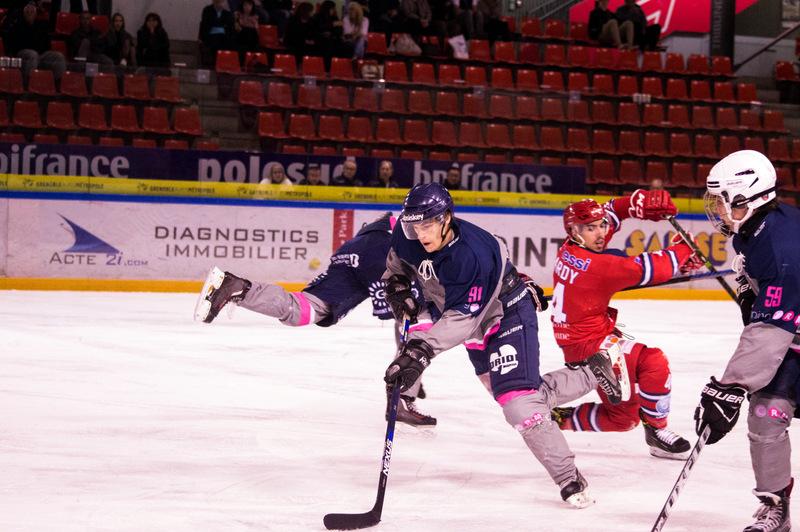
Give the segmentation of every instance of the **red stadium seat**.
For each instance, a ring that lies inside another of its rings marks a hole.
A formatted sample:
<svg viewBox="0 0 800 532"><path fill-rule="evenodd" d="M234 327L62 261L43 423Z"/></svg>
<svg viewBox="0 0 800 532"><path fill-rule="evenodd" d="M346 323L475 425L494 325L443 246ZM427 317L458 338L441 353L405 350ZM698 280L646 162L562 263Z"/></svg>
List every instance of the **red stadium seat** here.
<svg viewBox="0 0 800 532"><path fill-rule="evenodd" d="M513 144L515 149L532 150L538 149L538 144L536 138L535 127L528 125L513 125Z"/></svg>
<svg viewBox="0 0 800 532"><path fill-rule="evenodd" d="M241 65L240 65L238 52L229 50L218 50L217 53L215 66L215 70L220 73L225 73L236 74L241 73Z"/></svg>
<svg viewBox="0 0 800 532"><path fill-rule="evenodd" d="M537 120L540 118L539 109L536 98L532 96L517 96L516 101L516 115L519 120Z"/></svg>
<svg viewBox="0 0 800 532"><path fill-rule="evenodd" d="M540 131L540 146L542 150L553 151L565 151L565 146L562 131L560 127L543 126Z"/></svg>
<svg viewBox="0 0 800 532"><path fill-rule="evenodd" d="M660 104L645 104L642 119L642 124L646 126L662 126L664 121L664 115L663 106Z"/></svg>
<svg viewBox="0 0 800 532"><path fill-rule="evenodd" d="M730 107L718 107L716 110L716 127L722 129L738 129L738 121L736 115L735 109Z"/></svg>
<svg viewBox="0 0 800 532"><path fill-rule="evenodd" d="M592 89L595 95L614 95L615 93L613 81L613 77L609 74L594 74L592 81Z"/></svg>
<svg viewBox="0 0 800 532"><path fill-rule="evenodd" d="M293 77L297 76L297 64L295 56L287 54L275 54L273 61L272 71L282 76Z"/></svg>
<svg viewBox="0 0 800 532"><path fill-rule="evenodd" d="M384 112L391 113L406 114L405 92L399 89L385 89L381 99L381 110Z"/></svg>
<svg viewBox="0 0 800 532"><path fill-rule="evenodd" d="M726 56L712 56L712 74L719 76L733 76L733 71L731 58Z"/></svg>
<svg viewBox="0 0 800 532"><path fill-rule="evenodd" d="M555 44L547 44L544 49L544 64L551 65L562 66L566 64L566 55L564 46Z"/></svg>
<svg viewBox="0 0 800 532"><path fill-rule="evenodd" d="M694 188L696 185L694 178L694 171L691 163L685 162L674 162L671 169L671 176L669 182L671 186Z"/></svg>
<svg viewBox="0 0 800 532"><path fill-rule="evenodd" d="M614 116L614 107L611 101L594 100L592 103L592 117L593 121L602 124L616 124L617 120ZM626 114L628 112L628 106L632 107L638 118L638 105L631 103L619 109L625 109ZM638 119L636 123L638 125L639 121Z"/></svg>
<svg viewBox="0 0 800 532"><path fill-rule="evenodd" d="M569 72L568 77L567 90L572 91L585 92L588 90L589 82L587 73L583 72Z"/></svg>
<svg viewBox="0 0 800 532"><path fill-rule="evenodd" d="M399 61L394 61L390 60L385 62L384 69L384 79L389 82L400 83L408 82L408 74L405 62Z"/></svg>
<svg viewBox="0 0 800 532"><path fill-rule="evenodd" d="M432 125L432 143L444 146L450 146L454 147L459 145L456 134L455 127L453 122L438 121L434 121Z"/></svg>
<svg viewBox="0 0 800 532"><path fill-rule="evenodd" d="M71 104L66 102L50 101L47 107L47 127L52 128L66 130L72 130L76 129L76 125L74 121L73 109Z"/></svg>
<svg viewBox="0 0 800 532"><path fill-rule="evenodd" d="M565 117L562 100L554 98L542 98L541 111L542 119L547 120L563 121Z"/></svg>
<svg viewBox="0 0 800 532"><path fill-rule="evenodd" d="M567 58L567 63L573 67L588 67L590 63L589 50L587 47L578 45L573 45L568 47Z"/></svg>
<svg viewBox="0 0 800 532"><path fill-rule="evenodd" d="M6 69L8 68L0 68L0 93L16 94L18 95L24 93L21 70L16 68Z"/></svg>
<svg viewBox="0 0 800 532"><path fill-rule="evenodd" d="M513 78L511 69L503 67L494 67L491 71L491 87L499 89L513 90L514 86Z"/></svg>
<svg viewBox="0 0 800 532"><path fill-rule="evenodd" d="M464 80L467 85L474 86L487 86L486 69L482 66L467 66L465 70Z"/></svg>
<svg viewBox="0 0 800 532"><path fill-rule="evenodd" d="M471 94L465 94L463 98L463 112L464 116L475 118L484 118L488 116L486 105L485 97L482 93L481 95L469 93Z"/></svg>
<svg viewBox="0 0 800 532"><path fill-rule="evenodd" d="M715 139L712 135L704 134L696 134L694 140L694 152L695 156L700 157L716 159L718 156Z"/></svg>
<svg viewBox="0 0 800 532"><path fill-rule="evenodd" d="M139 138L134 137L131 142L132 147L141 148L157 148L157 143L155 139L151 139Z"/></svg>
<svg viewBox="0 0 800 532"><path fill-rule="evenodd" d="M624 159L620 161L619 180L624 184L640 185L645 183L644 175L641 168L641 164L639 160Z"/></svg>
<svg viewBox="0 0 800 532"><path fill-rule="evenodd" d="M325 107L332 109L343 111L347 111L351 109L349 92L347 86L333 85L326 85L325 96Z"/></svg>
<svg viewBox="0 0 800 532"><path fill-rule="evenodd" d="M116 131L122 131L128 133L137 133L141 131L136 114L136 108L131 105L113 105L111 109L111 128Z"/></svg>
<svg viewBox="0 0 800 532"><path fill-rule="evenodd" d="M523 37L539 37L542 35L540 19L536 18L529 18L523 21L520 30Z"/></svg>
<svg viewBox="0 0 800 532"><path fill-rule="evenodd" d="M715 125L712 113L712 106L693 105L692 110L691 125L693 128L706 129L713 129Z"/></svg>
<svg viewBox="0 0 800 532"><path fill-rule="evenodd" d="M67 144L74 145L91 145L92 141L90 137L81 135L69 135L67 138Z"/></svg>
<svg viewBox="0 0 800 532"><path fill-rule="evenodd" d="M688 74L703 75L708 75L710 72L708 55L700 54L690 54L686 66L686 71Z"/></svg>
<svg viewBox="0 0 800 532"><path fill-rule="evenodd" d="M681 104L672 104L668 106L667 113L667 121L672 127L685 128L689 128L690 124L688 106Z"/></svg>
<svg viewBox="0 0 800 532"><path fill-rule="evenodd" d="M127 98L142 101L146 101L151 99L149 83L148 77L143 74L138 74L136 75L125 75L123 85L123 94L125 98Z"/></svg>
<svg viewBox="0 0 800 532"><path fill-rule="evenodd" d="M743 129L751 131L757 131L762 129L761 117L757 111L750 109L741 109L740 112L738 125Z"/></svg>
<svg viewBox="0 0 800 532"><path fill-rule="evenodd" d="M341 115L321 115L319 118L319 126L318 137L324 140L335 141L344 141L345 137Z"/></svg>
<svg viewBox="0 0 800 532"><path fill-rule="evenodd" d="M574 123L591 123L592 119L589 110L589 102L586 100L569 100L567 104L567 121Z"/></svg>
<svg viewBox="0 0 800 532"><path fill-rule="evenodd" d="M303 76L311 76L319 78L324 78L326 74L323 58L318 56L304 56L302 61L301 70Z"/></svg>
<svg viewBox="0 0 800 532"><path fill-rule="evenodd" d="M672 156L691 157L693 156L692 144L689 135L686 133L670 133L670 142L669 151Z"/></svg>
<svg viewBox="0 0 800 532"><path fill-rule="evenodd" d="M624 125L639 126L641 123L641 119L638 104L631 102L621 102L618 107L618 118L617 120L620 125Z"/></svg>
<svg viewBox="0 0 800 532"><path fill-rule="evenodd" d="M517 63L516 54L513 42L503 41L496 41L494 47L494 58L495 62L508 63Z"/></svg>
<svg viewBox="0 0 800 532"><path fill-rule="evenodd" d="M266 101L264 95L264 91L262 83L259 81L244 80L239 83L238 90L238 103L242 105L260 107L266 106Z"/></svg>
<svg viewBox="0 0 800 532"><path fill-rule="evenodd" d="M786 132L787 130L784 124L784 116L782 111L767 109L763 113L763 128L768 131L782 132Z"/></svg>
<svg viewBox="0 0 800 532"><path fill-rule="evenodd" d="M560 71L554 71L543 71L542 77L541 88L545 90L554 91L561 91L565 90L563 76Z"/></svg>
<svg viewBox="0 0 800 532"><path fill-rule="evenodd" d="M378 110L377 96L374 90L369 87L356 87L354 94L353 104L353 108L358 111L375 112Z"/></svg>
<svg viewBox="0 0 800 532"><path fill-rule="evenodd" d="M661 53L653 51L647 51L643 53L641 69L644 72L662 72L663 68L661 58Z"/></svg>
<svg viewBox="0 0 800 532"><path fill-rule="evenodd" d="M711 88L709 82L705 80L692 80L690 84L690 99L697 101L712 101Z"/></svg>
<svg viewBox="0 0 800 532"><path fill-rule="evenodd" d="M277 26L273 25L259 25L258 30L259 44L262 48L273 49L281 48L278 30Z"/></svg>
<svg viewBox="0 0 800 532"><path fill-rule="evenodd" d="M32 101L16 100L14 103L13 118L12 125L24 128L38 129L42 127L41 116L38 102Z"/></svg>
<svg viewBox="0 0 800 532"><path fill-rule="evenodd" d="M618 151L622 153L634 155L642 155L643 153L639 131L622 130L619 134Z"/></svg>
<svg viewBox="0 0 800 532"><path fill-rule="evenodd" d="M520 63L533 64L538 64L540 54L538 45L534 43L527 42L527 43L520 43L519 55L518 55Z"/></svg>
<svg viewBox="0 0 800 532"><path fill-rule="evenodd" d="M98 144L102 146L106 146L119 147L124 146L124 140L118 137L114 137L100 136Z"/></svg>
<svg viewBox="0 0 800 532"><path fill-rule="evenodd" d="M594 129L593 134L591 151L598 153L608 154L613 155L617 153L617 151L614 140L613 132L609 130Z"/></svg>
<svg viewBox="0 0 800 532"><path fill-rule="evenodd" d="M402 144L398 119L388 118L378 118L377 122L375 140L380 143L397 144Z"/></svg>
<svg viewBox="0 0 800 532"><path fill-rule="evenodd" d="M92 84L92 95L96 97L107 99L120 99L118 80L115 74L105 73L100 72L94 78Z"/></svg>
<svg viewBox="0 0 800 532"><path fill-rule="evenodd" d="M589 153L591 150L591 145L589 139L588 130L584 128L568 128L567 133L567 145L571 151L582 153Z"/></svg>
<svg viewBox="0 0 800 532"><path fill-rule="evenodd" d="M98 131L108 131L109 129L106 119L105 110L102 104L88 103L82 103L79 108L78 122L78 126L82 128Z"/></svg>
<svg viewBox="0 0 800 532"><path fill-rule="evenodd" d="M80 17L78 13L72 13L58 12L56 16L55 30L55 34L64 37L68 37L80 26Z"/></svg>
<svg viewBox="0 0 800 532"><path fill-rule="evenodd" d="M303 140L314 140L318 138L316 134L313 118L311 115L294 113L289 114L288 129L288 133L290 137Z"/></svg>
<svg viewBox="0 0 800 532"><path fill-rule="evenodd" d="M344 157L361 157L366 156L366 151L362 148L346 146L342 148L341 152Z"/></svg>
<svg viewBox="0 0 800 532"><path fill-rule="evenodd" d="M685 72L684 56L680 53L667 53L666 55L663 72L681 74Z"/></svg>
<svg viewBox="0 0 800 532"><path fill-rule="evenodd" d="M56 95L56 87L53 72L49 70L37 70L35 69L30 72L28 84L28 92L38 95L51 97Z"/></svg>
<svg viewBox="0 0 800 532"><path fill-rule="evenodd" d="M349 80L354 79L352 60L349 58L341 58L335 57L331 59L330 76L333 79L344 79Z"/></svg>
<svg viewBox="0 0 800 532"><path fill-rule="evenodd" d="M166 149L189 149L189 145L188 141L179 139L166 139L163 146Z"/></svg>
<svg viewBox="0 0 800 532"><path fill-rule="evenodd" d="M404 121L403 136L403 141L409 144L426 145L431 141L428 135L427 125L425 120L409 119ZM436 133L436 122L434 122L433 129ZM452 122L446 123L452 125Z"/></svg>
<svg viewBox="0 0 800 532"><path fill-rule="evenodd" d="M155 100L173 103L179 103L183 101L180 95L180 86L178 77L166 76L155 76L154 98Z"/></svg>
<svg viewBox="0 0 800 532"><path fill-rule="evenodd" d="M513 144L509 132L509 127L505 124L487 124L486 138L488 147L508 149L513 148Z"/></svg>
<svg viewBox="0 0 800 532"><path fill-rule="evenodd" d="M737 136L733 136L721 135L720 138L719 153L720 157L724 157L734 152L742 149L740 140Z"/></svg>
<svg viewBox="0 0 800 532"><path fill-rule="evenodd" d="M322 93L320 87L317 85L310 85L302 84L298 87L297 106L299 107L311 109L321 109L324 107L322 101Z"/></svg>
<svg viewBox="0 0 800 532"><path fill-rule="evenodd" d="M468 44L469 55L469 59L475 61L491 62L490 46L488 40L477 39L471 39Z"/></svg>
<svg viewBox="0 0 800 532"><path fill-rule="evenodd" d="M660 131L650 131L645 132L644 147L645 153L652 156L665 156L669 154L666 145L666 141L665 134Z"/></svg>
<svg viewBox="0 0 800 532"><path fill-rule="evenodd" d="M417 84L436 85L435 74L433 66L431 63L422 63L414 62L412 65L412 81Z"/></svg>
<svg viewBox="0 0 800 532"><path fill-rule="evenodd" d="M176 133L194 136L203 136L203 131L198 107L183 107L181 108L176 108L174 112L174 129Z"/></svg>
<svg viewBox="0 0 800 532"><path fill-rule="evenodd" d="M383 33L377 33L369 32L367 36L367 53L379 55L388 55L388 49L386 41L386 35Z"/></svg>
<svg viewBox="0 0 800 532"><path fill-rule="evenodd" d="M758 101L758 99L755 84L751 83L739 83L737 86L737 100L740 102L745 102Z"/></svg>
<svg viewBox="0 0 800 532"><path fill-rule="evenodd" d="M591 171L587 179L587 183L592 184L600 183L609 184L615 184L619 183L618 174L615 172L613 160L592 158Z"/></svg>
<svg viewBox="0 0 800 532"><path fill-rule="evenodd" d="M422 114L429 115L434 114L433 105L430 92L426 90L423 91L413 90L408 93L408 112L415 114Z"/></svg>
<svg viewBox="0 0 800 532"><path fill-rule="evenodd" d="M166 109L162 107L145 107L143 111L142 129L147 132L152 133L166 135L171 135L173 132L172 127L170 126L168 114Z"/></svg>
<svg viewBox="0 0 800 532"><path fill-rule="evenodd" d="M60 91L62 95L78 98L88 98L89 94L87 88L86 79L83 73L67 71L63 75L60 81Z"/></svg>
<svg viewBox="0 0 800 532"><path fill-rule="evenodd" d="M439 84L446 85L464 85L459 66L454 64L439 64L438 71L438 76Z"/></svg>
<svg viewBox="0 0 800 532"><path fill-rule="evenodd" d="M471 147L484 147L487 145L484 141L480 122L461 122L459 129L459 145Z"/></svg>
<svg viewBox="0 0 800 532"><path fill-rule="evenodd" d="M347 124L346 138L351 141L366 142L371 142L373 138L372 133L372 129L370 121L368 117L349 117Z"/></svg>
<svg viewBox="0 0 800 532"><path fill-rule="evenodd" d="M527 69L518 69L517 72L516 88L519 90L532 91L538 90L539 87L537 74L535 70Z"/></svg>
<svg viewBox="0 0 800 532"><path fill-rule="evenodd" d="M669 99L687 99L688 97L687 88L685 80L681 78L669 78L667 81L666 92L665 96Z"/></svg>
<svg viewBox="0 0 800 532"><path fill-rule="evenodd" d="M294 107L291 84L277 81L270 81L267 92L267 105L280 108L290 108Z"/></svg>

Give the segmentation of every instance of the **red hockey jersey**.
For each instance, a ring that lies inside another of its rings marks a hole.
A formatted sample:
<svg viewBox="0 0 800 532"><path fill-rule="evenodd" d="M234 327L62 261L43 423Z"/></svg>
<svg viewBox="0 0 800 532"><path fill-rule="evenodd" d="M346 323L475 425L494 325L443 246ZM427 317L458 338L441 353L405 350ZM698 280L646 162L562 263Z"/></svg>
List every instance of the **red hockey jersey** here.
<svg viewBox="0 0 800 532"><path fill-rule="evenodd" d="M662 283L677 275L681 266L692 254L691 248L683 242L655 252L648 252L632 257L627 256L616 250L593 252L568 239L559 250L553 275L552 320L556 341L564 352L566 362L571 363L583 360L596 352L602 340L614 330L618 311L608 306L611 298L615 293L629 287ZM609 226L606 242L620 229L621 221L629 217L630 197L612 199L604 205Z"/></svg>

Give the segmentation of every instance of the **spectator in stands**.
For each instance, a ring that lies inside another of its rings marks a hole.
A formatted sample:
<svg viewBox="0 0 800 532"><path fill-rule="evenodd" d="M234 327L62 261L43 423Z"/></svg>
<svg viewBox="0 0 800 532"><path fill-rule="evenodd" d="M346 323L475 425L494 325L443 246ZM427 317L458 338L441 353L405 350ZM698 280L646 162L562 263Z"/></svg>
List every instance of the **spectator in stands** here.
<svg viewBox="0 0 800 532"><path fill-rule="evenodd" d="M321 169L319 165L313 163L308 165L305 179L304 179L298 183L300 185L321 186L325 185L324 184L321 179Z"/></svg>
<svg viewBox="0 0 800 532"><path fill-rule="evenodd" d="M147 14L144 23L137 33L137 47L136 52L137 62L139 66L155 68L168 68L170 65L170 44L168 34L164 29L159 15L151 12Z"/></svg>
<svg viewBox="0 0 800 532"><path fill-rule="evenodd" d="M432 17L432 12L428 0L401 0L401 10L404 21L403 25L405 32L410 34L419 45L421 35L428 35L432 34L432 29L431 25Z"/></svg>
<svg viewBox="0 0 800 532"><path fill-rule="evenodd" d="M62 0L51 0L49 8L49 22L51 31L55 29L56 22L58 14L61 10L62 4ZM83 0L69 0L69 11L72 13L81 13L84 11ZM97 5L97 0L86 0L87 11L93 14L98 14Z"/></svg>
<svg viewBox="0 0 800 532"><path fill-rule="evenodd" d="M106 53L116 65L124 66L136 66L135 42L132 35L125 30L125 21L123 15L119 13L115 13L112 17L111 22L111 26L105 36L106 44Z"/></svg>
<svg viewBox="0 0 800 532"><path fill-rule="evenodd" d="M469 40L475 38L483 38L483 22L482 15L477 9L478 0L458 0L459 14L458 20L462 30L465 39Z"/></svg>
<svg viewBox="0 0 800 532"><path fill-rule="evenodd" d="M390 42L393 34L404 30L402 26L404 18L401 12L399 0L369 0L369 5L368 10L373 31L386 34L387 46Z"/></svg>
<svg viewBox="0 0 800 532"><path fill-rule="evenodd" d="M431 25L433 34L437 35L439 42L441 55L446 55L448 48L448 39L457 35L463 34L459 22L458 5L451 0L428 0L431 7L432 17Z"/></svg>
<svg viewBox="0 0 800 532"><path fill-rule="evenodd" d="M317 49L317 54L327 57L336 56L346 56L343 38L343 24L337 15L336 4L333 0L324 0L319 6L318 12L312 18L315 30L315 41Z"/></svg>
<svg viewBox="0 0 800 532"><path fill-rule="evenodd" d="M72 57L83 57L89 62L97 63L105 67L113 67L114 63L112 59L106 53L107 42L105 37L96 29L91 26L92 14L88 11L84 11L80 16L79 26L70 36L68 40L68 48Z"/></svg>
<svg viewBox="0 0 800 532"><path fill-rule="evenodd" d="M620 49L632 49L634 46L634 25L632 21L626 20L620 24L613 12L608 7L608 0L596 0L595 7L591 12L589 17L588 28L589 37L604 46L614 46Z"/></svg>
<svg viewBox="0 0 800 532"><path fill-rule="evenodd" d="M355 159L351 157L348 157L343 164L342 169L342 174L338 176L334 176L331 184L335 186L349 186L353 187L361 185L356 181L357 165Z"/></svg>
<svg viewBox="0 0 800 532"><path fill-rule="evenodd" d="M205 66L213 66L218 50L228 50L233 48L232 40L234 20L233 14L225 8L225 0L212 0L212 4L206 6L202 12L198 38L201 44L201 63Z"/></svg>
<svg viewBox="0 0 800 532"><path fill-rule="evenodd" d="M663 190L664 188L663 180L659 178L656 178L652 179L649 186L649 190Z"/></svg>
<svg viewBox="0 0 800 532"><path fill-rule="evenodd" d="M625 3L616 10L616 17L621 24L627 21L631 21L634 26L634 43L643 50L648 50L653 51L657 49L661 31L661 26L657 24L648 25L646 17L644 12L640 6L636 4L636 0L625 0Z"/></svg>
<svg viewBox="0 0 800 532"><path fill-rule="evenodd" d="M35 4L29 3L23 8L22 15L10 27L5 35L4 40L6 54L21 58L22 62L23 73L26 78L32 69L52 70L55 78L59 79L66 70L66 58L59 52L49 50L51 44L47 24L37 20L37 8Z"/></svg>
<svg viewBox="0 0 800 532"><path fill-rule="evenodd" d="M258 32L259 18L255 11L255 7L254 0L243 0L240 5L238 10L234 12L234 40L242 58L247 51L256 51L259 47L259 41Z"/></svg>
<svg viewBox="0 0 800 532"><path fill-rule="evenodd" d="M388 160L385 160L380 162L378 176L370 181L367 185L368 187L383 188L399 188L399 184L393 179L393 166L392 162Z"/></svg>
<svg viewBox="0 0 800 532"><path fill-rule="evenodd" d="M510 40L510 30L507 22L502 19L502 5L501 0L478 0L477 9L481 16L482 26L479 32L487 34L488 38L492 42L496 40Z"/></svg>
<svg viewBox="0 0 800 532"><path fill-rule="evenodd" d="M459 166L457 163L453 163L453 165L449 168L445 178L445 182L443 184L445 188L451 191L454 190L461 190L461 174Z"/></svg>
<svg viewBox="0 0 800 532"><path fill-rule="evenodd" d="M314 8L310 2L302 2L295 7L295 12L289 20L284 37L284 44L287 48L298 56L302 55L313 54L316 40L314 26L312 19Z"/></svg>
<svg viewBox="0 0 800 532"><path fill-rule="evenodd" d="M287 25L292 13L292 0L262 0L263 7L268 13L270 23L277 26L279 36L282 40L285 36L285 33L288 27Z"/></svg>
<svg viewBox="0 0 800 532"><path fill-rule="evenodd" d="M293 182L286 176L284 166L280 163L274 162L270 167L267 178L262 179L259 184L288 185L293 185Z"/></svg>
<svg viewBox="0 0 800 532"><path fill-rule="evenodd" d="M345 46L352 50L351 57L358 59L363 58L366 48L366 40L369 29L369 19L364 16L363 8L357 1L352 1L348 4L347 11L347 16L344 17L343 24L343 37Z"/></svg>
<svg viewBox="0 0 800 532"><path fill-rule="evenodd" d="M259 24L268 24L270 20L269 14L263 6L261 0L253 0L253 11L255 15L257 15ZM228 0L228 9L233 13L240 11L243 1L241 0Z"/></svg>

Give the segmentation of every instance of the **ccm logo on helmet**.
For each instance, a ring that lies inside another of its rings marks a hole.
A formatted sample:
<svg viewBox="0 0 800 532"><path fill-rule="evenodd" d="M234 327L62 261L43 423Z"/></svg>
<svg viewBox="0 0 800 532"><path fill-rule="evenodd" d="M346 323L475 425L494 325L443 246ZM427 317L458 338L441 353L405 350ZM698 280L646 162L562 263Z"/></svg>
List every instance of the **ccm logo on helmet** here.
<svg viewBox="0 0 800 532"><path fill-rule="evenodd" d="M401 217L401 221L404 222L418 221L423 219L424 215L422 214L414 214L412 215L404 215Z"/></svg>

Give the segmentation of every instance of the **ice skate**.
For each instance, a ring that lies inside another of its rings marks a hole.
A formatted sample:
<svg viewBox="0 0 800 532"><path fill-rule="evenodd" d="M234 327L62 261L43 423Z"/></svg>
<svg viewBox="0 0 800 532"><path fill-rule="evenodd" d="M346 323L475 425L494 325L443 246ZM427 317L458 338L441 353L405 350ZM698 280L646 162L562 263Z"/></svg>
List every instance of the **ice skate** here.
<svg viewBox="0 0 800 532"><path fill-rule="evenodd" d="M557 407L551 410L551 417L558 425L561 430L574 430L574 426L572 422L572 416L575 410L575 407Z"/></svg>
<svg viewBox="0 0 800 532"><path fill-rule="evenodd" d="M417 427L434 426L437 424L436 418L422 413L418 410L415 401L416 398L405 395L401 395L397 411L397 421L408 425ZM387 387L387 405L386 418L388 421L389 392Z"/></svg>
<svg viewBox="0 0 800 532"><path fill-rule="evenodd" d="M608 397L611 404L617 404L630 399L630 383L624 359L618 347L614 350L608 350L602 349L593 355L586 359L586 363L598 382L598 385Z"/></svg>
<svg viewBox="0 0 800 532"><path fill-rule="evenodd" d="M251 286L250 281L235 276L216 267L212 267L207 277L196 304L194 315L195 320L211 323L226 304L230 302L236 303L242 300Z"/></svg>
<svg viewBox="0 0 800 532"><path fill-rule="evenodd" d="M776 493L768 492L760 492L753 490L754 494L762 503L753 516L757 519L754 523L744 529L744 532L789 532L791 528L790 515L790 495L793 484L793 478L791 482L786 488Z"/></svg>
<svg viewBox="0 0 800 532"><path fill-rule="evenodd" d="M595 499L591 495L588 490L588 483L578 470L576 469L577 478L566 483L561 486L560 494L563 500L572 506L579 509L587 507L595 503Z"/></svg>
<svg viewBox="0 0 800 532"><path fill-rule="evenodd" d="M669 459L680 460L684 460L688 458L691 447L690 443L685 439L667 428L657 429L648 424L643 418L643 426L645 433L645 440L650 450L650 454L655 457Z"/></svg>

